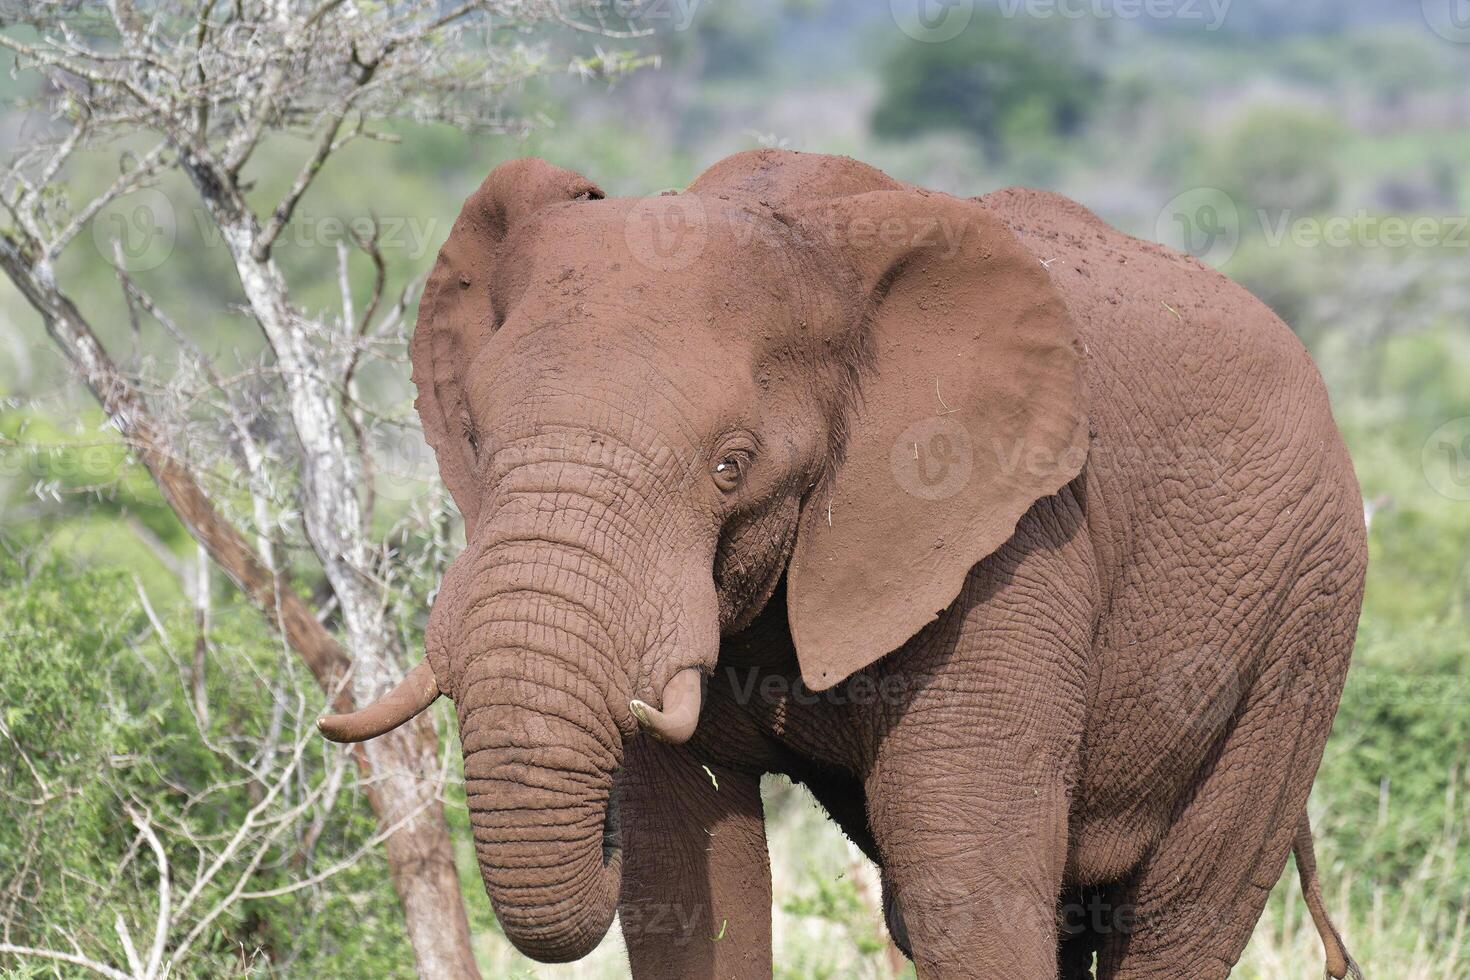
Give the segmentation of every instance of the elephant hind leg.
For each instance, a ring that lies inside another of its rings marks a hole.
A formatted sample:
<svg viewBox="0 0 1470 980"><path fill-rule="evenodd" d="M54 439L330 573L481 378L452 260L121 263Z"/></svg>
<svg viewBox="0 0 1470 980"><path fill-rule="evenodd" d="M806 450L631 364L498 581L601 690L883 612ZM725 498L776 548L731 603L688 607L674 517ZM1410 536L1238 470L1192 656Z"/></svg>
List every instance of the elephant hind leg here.
<svg viewBox="0 0 1470 980"><path fill-rule="evenodd" d="M1287 777L1288 759L1264 757L1267 747L1281 747L1294 756L1297 750L1258 703L1249 705L1208 766L1212 767L1159 843L1118 892L1120 913L1098 952L1097 980L1162 980L1187 976L1195 980L1225 980L1246 946L1273 885L1282 872L1294 837L1295 813L1305 806L1308 783L1295 786Z"/></svg>
<svg viewBox="0 0 1470 980"><path fill-rule="evenodd" d="M1310 789L1335 712L1353 638L1356 608L1346 609L1330 591L1314 591L1304 583L1300 602L1292 595L1285 606L1292 612L1279 627L1262 659L1264 670L1251 681L1223 734L1204 762L1188 796L1178 805L1167 831L1122 888L1119 901L1127 910L1099 953L1097 980L1159 980L1177 977L1224 980L1244 950L1298 836Z"/></svg>

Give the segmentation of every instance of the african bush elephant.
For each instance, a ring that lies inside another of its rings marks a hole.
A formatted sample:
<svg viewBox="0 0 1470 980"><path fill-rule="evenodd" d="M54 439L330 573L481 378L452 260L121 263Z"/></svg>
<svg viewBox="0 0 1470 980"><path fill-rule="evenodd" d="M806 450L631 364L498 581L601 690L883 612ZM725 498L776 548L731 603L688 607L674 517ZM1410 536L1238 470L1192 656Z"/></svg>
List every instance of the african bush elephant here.
<svg viewBox="0 0 1470 980"><path fill-rule="evenodd" d="M776 771L803 783L881 870L891 932L926 977L1088 977L1125 978L1224 977L1238 958L1293 847L1333 977L1352 966L1321 904L1305 807L1351 654L1366 565L1361 496L1317 371L1288 328L1244 291L1193 259L1116 232L1080 206L1051 193L1010 189L970 201L906 185L851 159L762 149L725 158L678 195L610 200L587 178L530 158L498 166L467 202L428 281L411 350L424 428L467 529L467 548L447 572L427 625L426 659L395 693L360 713L321 722L339 740L371 737L446 694L458 710L470 814L483 880L507 936L537 960L575 960L597 945L618 912L637 977L769 977L771 888L759 779Z"/></svg>

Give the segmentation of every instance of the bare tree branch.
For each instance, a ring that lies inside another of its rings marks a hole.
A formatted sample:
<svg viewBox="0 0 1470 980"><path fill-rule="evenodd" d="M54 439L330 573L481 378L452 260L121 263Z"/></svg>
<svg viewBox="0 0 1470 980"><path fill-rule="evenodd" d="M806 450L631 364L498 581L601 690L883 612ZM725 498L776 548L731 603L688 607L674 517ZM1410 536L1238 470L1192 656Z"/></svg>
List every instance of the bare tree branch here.
<svg viewBox="0 0 1470 980"><path fill-rule="evenodd" d="M10 954L62 962L81 967L99 975L117 980L136 980L132 976L76 953L69 954L58 951L4 943L0 943L0 954Z"/></svg>

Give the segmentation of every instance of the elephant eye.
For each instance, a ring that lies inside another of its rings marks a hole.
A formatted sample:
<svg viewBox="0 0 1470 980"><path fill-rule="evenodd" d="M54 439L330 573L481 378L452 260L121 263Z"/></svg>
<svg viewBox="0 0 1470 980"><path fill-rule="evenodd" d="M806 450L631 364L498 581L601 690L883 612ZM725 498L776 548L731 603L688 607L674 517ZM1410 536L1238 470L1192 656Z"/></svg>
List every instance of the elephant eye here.
<svg viewBox="0 0 1470 980"><path fill-rule="evenodd" d="M740 453L726 453L719 460L713 468L712 475L714 481L722 492L731 493L738 489L743 479L747 459Z"/></svg>
<svg viewBox="0 0 1470 980"><path fill-rule="evenodd" d="M480 451L478 433L473 421L467 411L462 411L460 417L460 424L462 432L468 443L475 458L479 459Z"/></svg>

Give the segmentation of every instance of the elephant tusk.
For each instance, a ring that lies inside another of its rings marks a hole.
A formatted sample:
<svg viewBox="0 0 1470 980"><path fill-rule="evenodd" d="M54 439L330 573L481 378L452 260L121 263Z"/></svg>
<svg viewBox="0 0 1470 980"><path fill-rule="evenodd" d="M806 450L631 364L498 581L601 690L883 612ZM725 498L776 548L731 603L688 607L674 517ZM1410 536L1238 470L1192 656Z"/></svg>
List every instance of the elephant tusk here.
<svg viewBox="0 0 1470 980"><path fill-rule="evenodd" d="M630 708L640 724L658 739L673 744L682 744L692 736L697 725L702 703L702 670L696 666L678 671L665 686L662 700L663 710L655 709L642 700L631 700Z"/></svg>
<svg viewBox="0 0 1470 980"><path fill-rule="evenodd" d="M317 721L318 730L329 740L341 743L361 742L387 733L407 722L429 707L442 694L430 665L426 660L419 663L393 689L365 708L346 714L321 716Z"/></svg>

